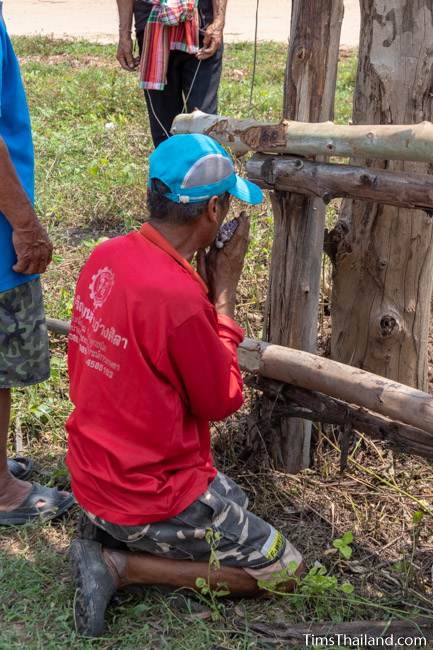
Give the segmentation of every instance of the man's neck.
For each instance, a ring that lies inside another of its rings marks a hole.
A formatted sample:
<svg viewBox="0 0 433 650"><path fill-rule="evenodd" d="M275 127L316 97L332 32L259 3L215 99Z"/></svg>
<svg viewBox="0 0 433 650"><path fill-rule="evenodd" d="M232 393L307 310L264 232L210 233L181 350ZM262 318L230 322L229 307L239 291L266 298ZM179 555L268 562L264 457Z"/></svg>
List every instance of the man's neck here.
<svg viewBox="0 0 433 650"><path fill-rule="evenodd" d="M189 225L179 226L173 226L170 224L164 223L160 223L150 220L149 224L157 230L172 246L177 252L189 262L191 262L197 250L201 248L195 234L193 229Z"/></svg>

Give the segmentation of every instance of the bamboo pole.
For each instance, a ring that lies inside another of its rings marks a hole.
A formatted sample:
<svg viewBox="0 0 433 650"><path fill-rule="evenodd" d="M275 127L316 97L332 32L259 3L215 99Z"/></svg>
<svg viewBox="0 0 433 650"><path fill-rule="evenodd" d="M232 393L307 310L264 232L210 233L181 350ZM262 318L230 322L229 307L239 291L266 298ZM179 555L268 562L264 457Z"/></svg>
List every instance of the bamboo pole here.
<svg viewBox="0 0 433 650"><path fill-rule="evenodd" d="M351 198L408 208L433 209L433 176L424 174L400 173L358 166L314 162L291 156L278 156L263 154L256 154L246 163L246 169L249 179L256 183L264 189L296 192L320 198L326 203L337 197Z"/></svg>
<svg viewBox="0 0 433 650"><path fill-rule="evenodd" d="M433 435L433 396L418 390L359 369L306 352L245 338L238 350L238 357L241 368L246 371L312 391L316 391L345 402L369 409L390 419L404 423ZM68 333L70 326L68 322L47 318L47 326L50 331L63 335Z"/></svg>
<svg viewBox="0 0 433 650"><path fill-rule="evenodd" d="M251 150L266 153L285 153L306 156L328 156L425 162L429 163L433 162L433 123L426 121L413 125L336 125L332 122L313 123L285 120L278 124L264 124L251 119L241 120L195 111L193 113L180 115L175 118L172 129L172 134L187 133L204 133L214 138L237 154L243 154Z"/></svg>

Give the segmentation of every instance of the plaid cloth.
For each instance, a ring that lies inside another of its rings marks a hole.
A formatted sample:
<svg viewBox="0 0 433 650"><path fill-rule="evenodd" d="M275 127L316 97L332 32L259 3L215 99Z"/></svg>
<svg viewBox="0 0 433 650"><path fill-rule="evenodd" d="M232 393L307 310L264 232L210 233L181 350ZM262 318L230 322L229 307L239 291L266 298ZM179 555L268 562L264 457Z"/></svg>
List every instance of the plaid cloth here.
<svg viewBox="0 0 433 650"><path fill-rule="evenodd" d="M140 86L145 89L156 90L163 90L167 82L167 70L170 50L179 50L192 54L197 53L199 48L199 29L198 0L151 0L153 7L147 22L144 37L143 48L140 65Z"/></svg>

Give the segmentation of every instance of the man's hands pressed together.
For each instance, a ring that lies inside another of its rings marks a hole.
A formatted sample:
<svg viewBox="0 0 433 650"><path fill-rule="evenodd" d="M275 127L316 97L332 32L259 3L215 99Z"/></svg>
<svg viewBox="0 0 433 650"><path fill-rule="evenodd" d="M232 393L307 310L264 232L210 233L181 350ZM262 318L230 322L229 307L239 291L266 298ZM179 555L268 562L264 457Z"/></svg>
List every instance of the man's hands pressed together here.
<svg viewBox="0 0 433 650"><path fill-rule="evenodd" d="M208 286L210 299L214 304L217 312L233 318L236 301L236 291L241 275L248 246L250 222L246 213L242 212L238 219L239 224L236 231L231 240L220 250L214 245L206 255L203 251L197 256L198 268L199 273Z"/></svg>

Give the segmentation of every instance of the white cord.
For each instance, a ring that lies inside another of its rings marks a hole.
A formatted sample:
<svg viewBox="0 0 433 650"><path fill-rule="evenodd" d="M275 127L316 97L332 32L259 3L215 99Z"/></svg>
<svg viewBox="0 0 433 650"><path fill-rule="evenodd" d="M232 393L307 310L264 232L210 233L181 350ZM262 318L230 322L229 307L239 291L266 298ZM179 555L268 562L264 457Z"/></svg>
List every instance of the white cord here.
<svg viewBox="0 0 433 650"><path fill-rule="evenodd" d="M189 99L194 86L201 63L199 59L198 64L191 83L186 99L183 94L183 100L184 104L183 113L187 113L188 111L187 103ZM146 89L147 96L148 98L152 113L155 119L165 134L168 139L170 136L166 129L159 119L154 108L149 91Z"/></svg>
<svg viewBox="0 0 433 650"><path fill-rule="evenodd" d="M188 93L186 97L187 98L183 97L184 101L184 104L183 113L187 113L188 111L187 103L190 97L199 70L201 65L202 60L199 60L198 63L197 67L192 80Z"/></svg>
<svg viewBox="0 0 433 650"><path fill-rule="evenodd" d="M170 136L166 129L159 119L154 109L150 94L148 90L146 89L147 96L149 101L152 113L154 117L165 134L168 139Z"/></svg>

